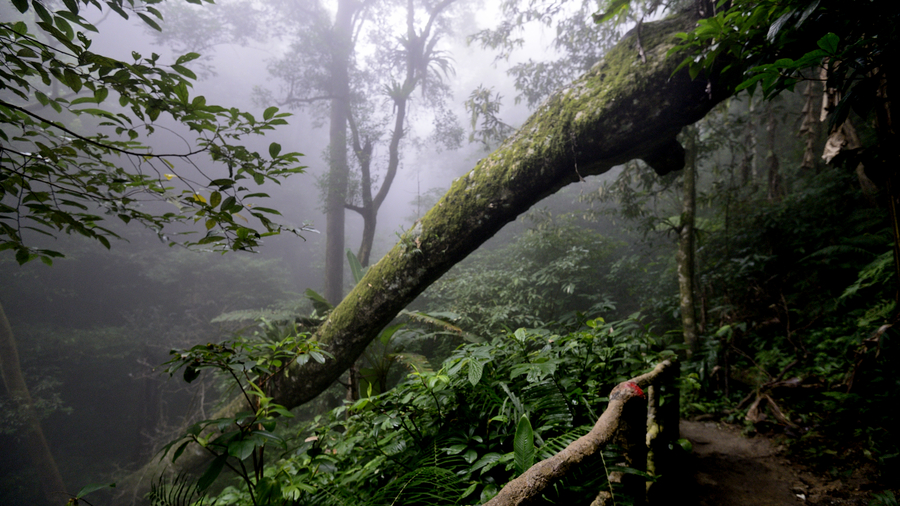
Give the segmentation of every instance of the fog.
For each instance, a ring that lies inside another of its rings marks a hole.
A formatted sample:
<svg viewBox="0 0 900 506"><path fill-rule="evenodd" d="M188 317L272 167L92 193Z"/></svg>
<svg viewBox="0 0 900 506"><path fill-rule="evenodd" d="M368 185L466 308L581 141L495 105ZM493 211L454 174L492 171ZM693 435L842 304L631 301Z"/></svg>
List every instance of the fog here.
<svg viewBox="0 0 900 506"><path fill-rule="evenodd" d="M150 458L189 419L208 414L223 390L214 380L187 386L178 375L171 379L161 371L170 349L218 341L234 327L210 321L225 312L289 305L304 315L313 310L302 294L307 288L321 292L324 285L325 245L322 182L328 171L327 103L290 110L289 124L260 137L246 136L247 148L263 153L275 141L286 151L301 151L306 172L261 188L272 197L258 204L281 211L277 221L295 226L309 225L301 238L288 233L266 238L256 253L234 252L223 255L170 246L152 230L107 220L106 225L122 237L108 250L95 242L61 233L52 238L31 234L27 240L65 253L49 267L34 261L20 267L8 250L0 253L0 301L11 323L28 385L43 418L41 422L70 495L88 483L113 482ZM468 171L488 152L480 143L467 141L471 129L464 100L481 84L504 97L499 118L515 128L531 114L526 100L516 103L517 91L507 69L528 59L552 59L560 56L550 48L555 28L530 27L521 34L526 44L507 59L466 39L500 19L498 2L460 2L448 13L438 48L448 56L455 71L444 76L446 110L456 117L463 141L458 147L437 149L430 137L434 116L415 91L397 176L380 211L373 249L373 263L395 244L398 233L412 225L456 179ZM273 63L291 49L291 38L278 34L279 24L234 43L224 36L212 46L198 49L205 57L192 67L202 74L190 96L204 95L209 103L239 108L259 117L268 105L279 105L279 82L268 72ZM136 15L129 20L88 10L83 14L100 29L93 37L92 51L128 61L132 52L161 54L160 62L172 62L180 52L159 39ZM0 504L38 504L37 480L24 455L16 431L22 420L4 405L4 429L0 433L0 477ZM603 181L593 177L539 204L553 214L591 208L578 200L597 192ZM193 137L183 128L163 122L156 134L145 140L157 152L186 152ZM346 211L345 247L356 252L364 225L358 214ZM513 240L533 222L519 221L511 224L484 248L497 249ZM388 155L385 141L391 133L386 127L374 152L373 169L383 175ZM617 239L614 222L598 217L589 227ZM376 49L363 33L358 44L359 64ZM377 113L390 115L390 104L378 98L369 100ZM168 238L178 241L177 231L197 230L188 224L166 231ZM267 105L254 99L262 88L272 91ZM353 285L349 265L344 274L345 293ZM223 0L201 8L212 11L233 2ZM147 204L149 210L163 212L170 203ZM397 6L400 31L402 36L402 5Z"/></svg>

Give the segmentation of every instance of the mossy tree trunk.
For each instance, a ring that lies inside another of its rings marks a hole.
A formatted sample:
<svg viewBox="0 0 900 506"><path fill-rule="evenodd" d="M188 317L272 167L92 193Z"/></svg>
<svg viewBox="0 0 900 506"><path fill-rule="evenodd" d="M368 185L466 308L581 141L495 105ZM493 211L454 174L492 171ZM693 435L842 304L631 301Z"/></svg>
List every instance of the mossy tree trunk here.
<svg viewBox="0 0 900 506"><path fill-rule="evenodd" d="M67 497L64 484L43 432L21 369L16 345L10 324L0 304L0 374L9 397L23 427L21 435L21 444L25 449L39 479L46 505L63 504Z"/></svg>
<svg viewBox="0 0 900 506"><path fill-rule="evenodd" d="M343 294L343 274L345 211L349 173L347 154L348 140L347 135L348 119L350 112L350 79L349 74L350 54L353 48L353 18L359 6L354 0L343 0L339 2L330 40L331 47L330 82L334 88L330 106L329 155L329 169L325 201L326 221L325 283L324 296L332 304L337 304Z"/></svg>
<svg viewBox="0 0 900 506"><path fill-rule="evenodd" d="M683 174L683 207L678 230L679 234L678 250L676 259L680 298L680 308L683 330L684 341L688 348L687 353L689 357L698 351L698 330L696 321L694 287L696 190L697 131L693 128L685 128L684 137L686 149L686 156Z"/></svg>
<svg viewBox="0 0 900 506"><path fill-rule="evenodd" d="M691 80L686 71L673 72L682 59L676 55L666 59L666 52L676 44L675 33L690 31L696 24L694 13L685 13L665 20L643 25L639 41L631 32L587 73L546 100L516 134L464 176L457 179L438 203L407 232L388 254L370 268L359 284L341 301L315 336L335 358L322 364L311 361L279 383L274 390L274 401L291 408L315 398L345 372L386 325L421 292L503 227L545 197L585 176L601 174L613 167L639 157L661 174L684 168L684 150L675 138L682 128L699 120L716 104L732 93L711 79ZM199 465L193 456L182 456L174 473ZM144 481L160 469L144 468ZM642 47L647 60L643 63L637 45Z"/></svg>

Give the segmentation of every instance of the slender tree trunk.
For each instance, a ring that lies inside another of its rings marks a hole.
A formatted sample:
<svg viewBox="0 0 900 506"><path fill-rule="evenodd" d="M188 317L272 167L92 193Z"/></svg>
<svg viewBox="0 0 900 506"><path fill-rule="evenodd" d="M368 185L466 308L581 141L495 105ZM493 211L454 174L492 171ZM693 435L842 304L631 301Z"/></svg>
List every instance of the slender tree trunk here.
<svg viewBox="0 0 900 506"><path fill-rule="evenodd" d="M748 96L748 102L747 122L746 131L746 150L741 167L741 182L743 186L751 188L755 190L758 174L757 140L755 111L754 100L752 96Z"/></svg>
<svg viewBox="0 0 900 506"><path fill-rule="evenodd" d="M683 172L683 209L680 220L679 240L677 258L677 271L679 284L680 306L684 340L688 348L688 358L698 351L698 338L695 314L694 279L694 251L696 200L696 191L695 187L696 171L697 132L695 128L689 127L684 130L683 138L685 145L685 164Z"/></svg>
<svg viewBox="0 0 900 506"><path fill-rule="evenodd" d="M777 153L777 132L774 108L771 101L766 101L766 126L768 137L767 195L767 199L771 202L777 201L781 199L783 195L783 184L782 177L780 173L780 162Z"/></svg>
<svg viewBox="0 0 900 506"><path fill-rule="evenodd" d="M11 327L3 309L0 304L0 373L10 399L23 423L23 433L21 441L39 477L44 496L48 504L62 504L66 497L65 486L42 430L21 370L17 349Z"/></svg>
<svg viewBox="0 0 900 506"><path fill-rule="evenodd" d="M354 0L340 0L338 4L338 8L331 36L332 56L330 75L335 97L331 101L330 122L329 173L327 181L326 212L325 297L332 305L336 305L343 299L343 270L345 214L349 169L347 158L347 131L349 111L350 87L348 69L352 47L352 34L353 16L358 6Z"/></svg>
<svg viewBox="0 0 900 506"><path fill-rule="evenodd" d="M407 39L405 75L403 85L393 97L395 113L393 129L389 145L388 164L384 179L377 193L373 197L369 168L370 158L363 159L367 154L364 148L360 150L358 136L354 128L354 142L358 154L361 154L360 161L363 173L362 184L363 203L361 208L349 207L360 214L364 221L364 231L358 255L361 266L368 267L374 239L378 212L385 199L399 168L400 156L400 143L405 135L405 118L408 112L410 96L417 87L422 85L428 69L429 59L428 49L433 24L441 13L457 0L443 0L431 8L428 21L420 33L416 34L415 17L415 0L407 0ZM367 155L371 156L371 148Z"/></svg>

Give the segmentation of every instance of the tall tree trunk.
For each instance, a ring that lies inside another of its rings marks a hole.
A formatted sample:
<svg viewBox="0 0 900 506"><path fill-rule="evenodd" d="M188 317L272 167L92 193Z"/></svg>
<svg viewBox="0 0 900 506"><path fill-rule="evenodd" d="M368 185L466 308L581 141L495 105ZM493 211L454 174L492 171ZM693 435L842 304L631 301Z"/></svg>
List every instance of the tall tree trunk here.
<svg viewBox="0 0 900 506"><path fill-rule="evenodd" d="M674 72L681 60L677 55L667 58L666 53L678 42L674 34L690 30L697 21L692 13L684 13L666 20L643 24L641 36L646 62L640 58L634 34L624 39L606 54L603 60L569 86L546 100L527 122L496 151L480 161L466 176L458 178L437 205L421 218L379 262L369 268L364 277L331 313L314 336L333 357L322 364L311 360L278 382L273 390L273 401L291 409L316 397L342 375L389 322L433 282L509 223L536 203L583 176L601 174L632 159L641 158L661 174L684 168L684 150L675 139L682 128L703 118L713 106L733 93L714 79L691 81L686 69ZM207 456L190 448L168 471L175 473L202 467ZM143 486L166 467L167 462L153 462L124 482L126 487L140 480ZM241 408L237 398L213 417L225 416Z"/></svg>
<svg viewBox="0 0 900 506"><path fill-rule="evenodd" d="M748 109L746 127L746 149L741 166L741 182L743 186L752 188L754 191L758 176L758 167L756 121L754 100L752 96L748 96Z"/></svg>
<svg viewBox="0 0 900 506"><path fill-rule="evenodd" d="M17 349L11 327L1 304L0 306L0 374L10 399L22 421L24 427L21 442L28 454L30 460L39 477L46 504L62 504L67 497L64 484L43 432L21 370Z"/></svg>
<svg viewBox="0 0 900 506"><path fill-rule="evenodd" d="M766 101L766 121L768 152L767 163L768 161L767 174L767 199L771 202L781 200L784 194L782 177L780 173L780 162L777 153L777 128L774 107L771 101Z"/></svg>
<svg viewBox="0 0 900 506"><path fill-rule="evenodd" d="M694 272L696 193L695 185L696 179L697 139L697 132L695 128L689 127L684 130L683 139L685 143L685 164L683 172L683 209L680 219L679 239L677 257L677 272L679 285L681 317L682 321L684 342L688 347L687 353L689 358L698 351L698 337L695 313L694 280Z"/></svg>
<svg viewBox="0 0 900 506"><path fill-rule="evenodd" d="M347 158L347 132L350 94L349 71L350 54L353 46L352 39L353 16L358 6L354 0L340 0L338 4L338 8L330 40L332 57L330 72L330 80L334 88L335 97L331 101L330 121L329 172L327 180L326 215L325 285L324 296L332 305L336 305L343 299L343 271L345 215L349 169Z"/></svg>

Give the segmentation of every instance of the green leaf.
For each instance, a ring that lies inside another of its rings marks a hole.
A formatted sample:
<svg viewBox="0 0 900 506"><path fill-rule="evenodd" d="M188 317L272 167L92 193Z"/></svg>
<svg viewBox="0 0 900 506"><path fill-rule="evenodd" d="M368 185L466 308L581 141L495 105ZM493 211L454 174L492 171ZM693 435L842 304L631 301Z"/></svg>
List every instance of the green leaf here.
<svg viewBox="0 0 900 506"><path fill-rule="evenodd" d="M173 90L176 95L181 103L187 105L189 102L189 94L186 83L182 82L173 88Z"/></svg>
<svg viewBox="0 0 900 506"><path fill-rule="evenodd" d="M195 81L197 78L196 74L187 68L177 64L172 65L173 70L174 70L180 74L185 76Z"/></svg>
<svg viewBox="0 0 900 506"><path fill-rule="evenodd" d="M14 5L19 11L20 13L24 13L27 12L29 6L28 1L29 0L11 0Z"/></svg>
<svg viewBox="0 0 900 506"><path fill-rule="evenodd" d="M103 484L91 484L84 487L76 494L76 499L79 499L88 494L101 489L108 488L115 488L115 483L105 483Z"/></svg>
<svg viewBox="0 0 900 506"><path fill-rule="evenodd" d="M209 204L211 207L215 207L219 205L221 203L222 199L220 192L216 191L215 191L210 194L209 200Z"/></svg>
<svg viewBox="0 0 900 506"><path fill-rule="evenodd" d="M190 383L195 380L199 376L200 372L199 370L191 366L187 366L184 371L183 376L184 380L188 383Z"/></svg>
<svg viewBox="0 0 900 506"><path fill-rule="evenodd" d="M94 97L95 103L99 104L107 98L109 93L108 89L104 87L105 88L98 88L94 93Z"/></svg>
<svg viewBox="0 0 900 506"><path fill-rule="evenodd" d="M468 380L473 386L477 385L482 377L483 371L483 363L476 360L472 360L470 359L468 363Z"/></svg>
<svg viewBox="0 0 900 506"><path fill-rule="evenodd" d="M176 65L181 65L190 61L200 58L200 54L193 52L191 52L186 54L179 57L176 61Z"/></svg>
<svg viewBox="0 0 900 506"><path fill-rule="evenodd" d="M221 211L226 211L232 207L236 205L236 200L234 196L228 196L222 202L220 208Z"/></svg>
<svg viewBox="0 0 900 506"><path fill-rule="evenodd" d="M257 447L257 443L252 439L242 439L233 441L228 444L228 454L240 460L243 460L250 456Z"/></svg>
<svg viewBox="0 0 900 506"><path fill-rule="evenodd" d="M279 110L278 107L273 106L268 108L264 111L263 117L266 121L270 120L275 114Z"/></svg>
<svg viewBox="0 0 900 506"><path fill-rule="evenodd" d="M358 284L361 280L363 276L365 271L355 254L349 249L347 249L346 254L348 261L353 277L355 283Z"/></svg>
<svg viewBox="0 0 900 506"><path fill-rule="evenodd" d="M532 427L526 414L523 414L518 423L514 439L514 461L517 472L521 474L528 470L534 463L534 456L535 452L534 443L534 435Z"/></svg>
<svg viewBox="0 0 900 506"><path fill-rule="evenodd" d="M274 142L269 145L269 149L268 149L270 157L272 158L276 158L280 152L281 150L281 145L275 142Z"/></svg>
<svg viewBox="0 0 900 506"><path fill-rule="evenodd" d="M78 4L76 0L63 0L63 2L67 9L73 14L77 15L79 11Z"/></svg>
<svg viewBox="0 0 900 506"><path fill-rule="evenodd" d="M48 25L52 28L53 22L53 18L43 5L39 2L32 2L32 6L42 21Z"/></svg>
<svg viewBox="0 0 900 506"><path fill-rule="evenodd" d="M155 20L154 20L148 16L142 13L138 12L138 16L148 25L154 29L161 32L161 27L157 24Z"/></svg>
<svg viewBox="0 0 900 506"><path fill-rule="evenodd" d="M186 440L188 441L183 442L175 451L172 458L172 463L174 463L182 454L188 445L188 444L192 442L191 440Z"/></svg>
<svg viewBox="0 0 900 506"><path fill-rule="evenodd" d="M820 48L830 55L837 55L840 39L835 33L831 32L822 37L817 43Z"/></svg>
<svg viewBox="0 0 900 506"><path fill-rule="evenodd" d="M795 11L793 10L789 10L773 22L768 31L767 35L767 39L770 43L774 41L784 24L792 17Z"/></svg>
<svg viewBox="0 0 900 506"><path fill-rule="evenodd" d="M221 455L217 456L197 482L197 487L200 492L205 491L214 482L221 472L226 462L228 456L226 453Z"/></svg>
<svg viewBox="0 0 900 506"><path fill-rule="evenodd" d="M609 7L605 12L592 14L592 18L597 25L608 21L630 7L631 0L612 0L609 5Z"/></svg>

